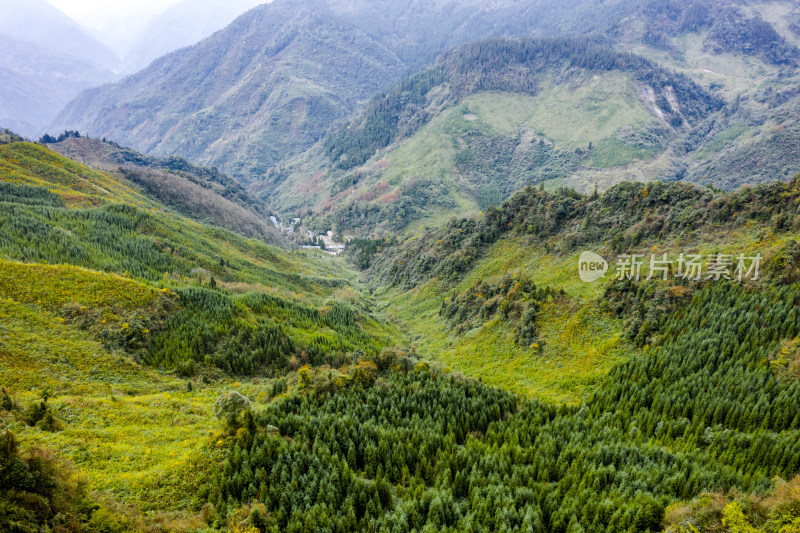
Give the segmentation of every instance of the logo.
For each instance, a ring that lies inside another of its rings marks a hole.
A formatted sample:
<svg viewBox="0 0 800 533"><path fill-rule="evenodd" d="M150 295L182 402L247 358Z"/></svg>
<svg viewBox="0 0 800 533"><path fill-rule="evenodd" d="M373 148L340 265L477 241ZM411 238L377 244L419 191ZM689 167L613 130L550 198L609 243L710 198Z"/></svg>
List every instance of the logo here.
<svg viewBox="0 0 800 533"><path fill-rule="evenodd" d="M680 253L676 259L675 254L663 253L659 255L651 254L649 259L643 254L630 253L620 254L614 267L614 279L619 280L648 280L656 278L667 280L671 276L677 279L693 281L709 280L718 281L723 280L743 282L748 281L756 281L760 279L760 268L763 257L758 251L753 255L714 252L705 256L699 253ZM581 280L588 283L601 279L608 273L609 265L605 259L594 252L584 251L579 256L579 275Z"/></svg>
<svg viewBox="0 0 800 533"><path fill-rule="evenodd" d="M595 281L604 277L607 272L609 267L607 261L597 254L589 251L585 251L580 254L578 267L580 279L587 283Z"/></svg>

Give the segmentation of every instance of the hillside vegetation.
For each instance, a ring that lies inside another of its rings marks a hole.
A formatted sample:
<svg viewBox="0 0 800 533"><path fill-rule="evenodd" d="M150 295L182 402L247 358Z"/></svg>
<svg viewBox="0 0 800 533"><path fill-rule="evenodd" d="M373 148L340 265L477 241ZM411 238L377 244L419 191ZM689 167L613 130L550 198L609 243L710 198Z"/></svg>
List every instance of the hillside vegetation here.
<svg viewBox="0 0 800 533"><path fill-rule="evenodd" d="M172 157L164 159L147 156L113 142L107 142L83 137L77 132L66 132L56 138L45 134L43 138L51 149L73 160L104 171L111 172L143 188L146 193L161 203L194 220L223 227L246 236L262 239L272 244L280 244L284 242L278 231L268 219L270 212L266 206L250 194L236 181L217 170L194 165L179 157Z"/></svg>
<svg viewBox="0 0 800 533"><path fill-rule="evenodd" d="M335 125L318 146L272 170L254 189L278 209L300 216L315 229L364 236L390 235L423 225L436 226L453 216L476 213L499 203L526 185L544 182L549 190L564 185L583 192L604 189L622 181L683 180L729 189L742 185L789 179L800 170L793 154L797 151L796 118L800 103L796 87L797 38L784 20L791 20L793 7L787 2L729 4L679 1L633 4L629 15L616 21L603 41L560 39L472 43L444 53L429 67L374 98L346 123Z"/></svg>
<svg viewBox="0 0 800 533"><path fill-rule="evenodd" d="M195 482L210 476L215 455L204 440L216 427L212 406L215 399L230 388L249 391L264 378L273 378L261 399L286 391L283 375L305 364L342 366L354 352L373 357L403 337L381 318L353 284L352 274L312 253L285 251L222 229L199 224L172 211L123 178L83 166L36 144L14 142L0 146L0 383L3 388L2 434L10 462L34 476L27 481L3 467L0 473L0 529L31 531L60 525L74 530L123 531L162 526L184 530L200 522ZM48 478L38 477L37 469L46 469Z"/></svg>
<svg viewBox="0 0 800 533"><path fill-rule="evenodd" d="M371 387L355 384L335 392L290 397L264 409L229 446L223 472L208 493L215 509L226 509L230 501L255 502L249 520L265 531L299 531L310 522L336 531L387 530L646 531L659 530L666 505L708 490L755 490L769 487L771 476L791 477L798 471L798 381L780 379L761 360L780 346L777 340L798 330L797 287L745 289L727 284L698 288L691 302L667 319L662 335L640 356L616 367L581 408L558 408L532 401L518 405L515 397L475 382L433 372L421 365L412 370L397 360L381 383ZM797 507L786 506L763 519L777 528L797 522ZM704 527L687 515L679 527ZM280 486L296 480L296 488L288 495ZM772 304L768 320L760 310L761 303ZM720 318L713 322L703 319L711 314ZM747 525L749 519L739 512L740 521Z"/></svg>
<svg viewBox="0 0 800 533"><path fill-rule="evenodd" d="M674 162L677 178L731 190L743 184L765 183L775 179L790 180L800 169L793 154L797 152L796 118L800 103L797 98L797 67L800 39L790 28L797 22L796 5L790 2L715 2L674 0L669 2L650 2L644 4L618 25L614 33L622 46L687 76L723 97L729 105L700 124L681 141Z"/></svg>
<svg viewBox="0 0 800 533"><path fill-rule="evenodd" d="M418 349L449 365L440 371L395 353L380 357L369 379L338 383L335 374L314 372L296 394L230 422L225 468L206 491L215 511L229 511L231 503L248 505L238 519L266 531L299 531L312 522L332 530L539 531L773 531L791 531L799 516L793 478L798 474L800 383L797 379L798 285L798 178L725 195L683 184L623 184L600 195L582 196L566 189L551 193L528 189L477 219L462 219L405 240L355 240L348 253L366 271L382 305L419 341ZM758 277L681 279L672 270L668 279L601 280L592 285L577 280L577 250L589 248L603 254L692 251L703 255L763 252L763 269ZM487 386L487 382L525 390L536 399L523 400ZM605 371L594 373L577 361L592 358L592 348L604 359ZM560 380L548 383L547 366L560 366ZM578 316L601 328L572 326ZM572 341L567 344L552 335L555 328ZM288 495L281 486L299 479ZM755 494L771 493L762 503ZM553 400L571 403L556 408Z"/></svg>
<svg viewBox="0 0 800 533"><path fill-rule="evenodd" d="M797 475L800 440L797 367L800 178L725 195L682 183L621 184L601 194L582 195L564 188L551 193L529 187L498 207L404 239L354 240L348 257L367 273L378 307L359 292L358 280L339 263L304 252L288 252L180 217L122 178L72 162L42 146L16 142L2 146L4 222L0 252L0 377L5 388L0 415L8 464L35 477L0 475L0 496L7 524L111 531L200 530L299 531L312 526L334 531L388 530L657 531L717 531L734 523L756 528L789 527L800 515L784 487ZM577 253L585 248L609 258L622 253L764 254L761 276L727 280L666 279L581 282L576 273ZM771 503L752 504L763 491L774 491ZM392 347L407 337L413 342L407 350Z"/></svg>
<svg viewBox="0 0 800 533"><path fill-rule="evenodd" d="M501 40L465 45L443 56L437 65L410 78L389 93L375 98L354 121L328 135L320 145L325 156L313 155L288 166L262 186L276 191L264 196L278 208L303 211L310 205L316 226L363 234L394 233L420 221L445 221L449 215L481 210L498 204L526 185L594 172L612 172L635 161L648 162L670 150L671 139L680 136L686 124L695 124L722 106L722 101L685 78L668 72L647 61L587 40Z"/></svg>
<svg viewBox="0 0 800 533"><path fill-rule="evenodd" d="M278 0L246 12L226 28L195 45L160 58L144 70L117 83L87 90L71 101L50 126L52 131L78 130L96 137L109 138L148 154L163 156L180 155L200 164L215 166L244 183L263 178L274 166L314 145L336 121L350 117L366 100L432 61L439 53L453 46L483 38L515 35L584 34L616 21L627 3L615 0L598 7L589 0L570 0L554 9L549 1L521 2L502 0L488 6L478 1L445 0L441 2L338 0Z"/></svg>
<svg viewBox="0 0 800 533"><path fill-rule="evenodd" d="M82 94L63 112L58 132L31 144L7 129L0 131L0 532L279 532L792 533L800 530L800 150L800 9L789 0L461 1L278 0L255 8L206 40L157 60L141 73ZM343 248L343 255L289 244L269 219L294 220L286 235L295 242Z"/></svg>
<svg viewBox="0 0 800 533"><path fill-rule="evenodd" d="M347 253L355 264L368 272L370 283L389 314L406 327L423 351L434 354L452 368L537 398L573 402L583 399L593 384L617 362L628 358L651 337L655 319L633 320L632 315L620 314L608 301L610 293L604 282L582 283L575 270L580 252L591 249L613 263L615 254L641 253L647 265L651 254L669 253L674 260L681 253L761 253L772 277L793 282L797 252L790 246L797 233L797 180L721 195L681 183L621 184L600 195L580 195L566 189L550 193L529 188L476 218L455 219L439 229L422 232L405 239L352 240ZM565 293L555 297L524 296L526 278L540 290ZM516 298L525 306L535 305L526 324L524 308L511 307ZM519 342L522 325L531 333L524 344ZM516 289L493 293L510 282Z"/></svg>

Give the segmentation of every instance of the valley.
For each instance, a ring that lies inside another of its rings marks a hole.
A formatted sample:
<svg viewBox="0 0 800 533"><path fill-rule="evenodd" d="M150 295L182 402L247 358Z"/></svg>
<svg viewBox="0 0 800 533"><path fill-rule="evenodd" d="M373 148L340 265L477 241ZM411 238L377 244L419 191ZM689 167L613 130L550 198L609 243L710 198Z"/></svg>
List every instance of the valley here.
<svg viewBox="0 0 800 533"><path fill-rule="evenodd" d="M105 85L102 46L85 44L82 59L13 37L12 91L0 88L0 531L31 533L281 532L790 533L800 530L800 96L800 8L786 0L496 1L277 0L260 5L244 0L225 7L186 0L152 20L146 37L125 64L131 74ZM64 95L77 75L87 89L38 115L27 110L18 122L2 105L37 107L38 89L65 71ZM40 0L18 13L51 13L53 27L70 45L87 37ZM32 133L57 106L61 110L43 135ZM589 256L592 277L579 269Z"/></svg>

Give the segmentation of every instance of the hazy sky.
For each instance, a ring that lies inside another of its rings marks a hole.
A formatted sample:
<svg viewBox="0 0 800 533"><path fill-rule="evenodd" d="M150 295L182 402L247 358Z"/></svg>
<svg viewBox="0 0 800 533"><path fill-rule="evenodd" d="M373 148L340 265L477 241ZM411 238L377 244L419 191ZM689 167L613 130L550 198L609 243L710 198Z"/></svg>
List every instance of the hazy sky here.
<svg viewBox="0 0 800 533"><path fill-rule="evenodd" d="M117 21L129 17L141 17L148 18L153 15L180 1L180 0L49 0L47 1L80 23L93 29L104 30L110 22Z"/></svg>
<svg viewBox="0 0 800 533"><path fill-rule="evenodd" d="M92 32L102 41L113 48L119 53L125 53L133 43L135 38L153 16L173 5L178 3L182 0L46 0L51 4Z"/></svg>
<svg viewBox="0 0 800 533"><path fill-rule="evenodd" d="M124 56L154 16L183 1L184 0L45 0L79 23L106 44ZM236 15L250 8L270 0L212 0L222 4L231 1L228 7L239 12L230 11L231 16ZM203 20L202 13L198 13L198 20L208 27L208 20ZM224 9L215 12L226 13ZM229 22L226 17L223 23ZM220 29L215 26L212 30Z"/></svg>

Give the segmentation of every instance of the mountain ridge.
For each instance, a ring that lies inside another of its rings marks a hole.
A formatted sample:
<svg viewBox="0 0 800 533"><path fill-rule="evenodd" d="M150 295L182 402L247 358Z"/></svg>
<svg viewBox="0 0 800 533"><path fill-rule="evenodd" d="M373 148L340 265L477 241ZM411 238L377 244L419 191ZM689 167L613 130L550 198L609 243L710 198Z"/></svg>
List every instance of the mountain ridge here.
<svg viewBox="0 0 800 533"><path fill-rule="evenodd" d="M265 172L278 158L298 151L321 136L332 119L347 116L357 102L381 88L383 78L398 76L402 66L393 55L359 31L336 22L325 20L324 1L298 10L290 2L275 2L252 10L235 21L225 30L184 51L178 51L156 61L147 69L128 78L122 84L90 90L77 98L62 114L53 129L62 130L61 125L72 124L93 136L104 136L146 152L168 156L182 150L185 156L208 165L218 166L242 179ZM85 122L85 104L102 114L110 126L98 127ZM156 101L173 95L172 83L193 88L176 102ZM242 155L235 164L218 165L219 154L233 151ZM192 56L193 71L185 73L175 69L186 61L187 54ZM231 126L247 121L254 116L258 125L236 129ZM132 100L125 104L125 97L112 95L115 90L127 93ZM229 78L238 80L233 88L228 83ZM211 146L218 155L206 153ZM154 102L158 111L149 108ZM320 32L309 28L326 28ZM137 132L133 136L126 128Z"/></svg>
<svg viewBox="0 0 800 533"><path fill-rule="evenodd" d="M183 215L198 221L220 226L248 237L260 239L272 244L288 245L268 218L269 210L244 190L237 182L213 169L199 167L179 158L159 159L144 155L118 145L84 137L67 136L59 142L46 144L49 148L79 163L114 174L142 187L152 196L162 203L171 207Z"/></svg>
<svg viewBox="0 0 800 533"><path fill-rule="evenodd" d="M115 54L91 36L78 24L44 0L1 0L0 5L4 15L0 19L0 43L4 52L0 58L0 76L3 89L0 93L0 123L22 134L34 137L40 135L63 107L82 90L110 81L114 77L111 71L118 59Z"/></svg>
<svg viewBox="0 0 800 533"><path fill-rule="evenodd" d="M132 74L146 67L153 61L166 54L192 45L222 29L240 15L259 3L259 0L243 0L221 3L210 0L183 0L155 16L140 33L136 41L124 54L121 70L123 74Z"/></svg>
<svg viewBox="0 0 800 533"><path fill-rule="evenodd" d="M396 40L396 34L425 21L440 20L458 9L459 3L449 0L435 5L408 0L383 10L362 2L335 2L307 0L295 5L281 0L249 11L217 36L168 59L160 60L146 70L115 85L91 90L72 101L50 127L52 131L79 130L97 137L106 137L156 155L181 155L207 165L215 165L245 182L263 176L272 166L312 145L334 122L350 115L359 104L430 60L450 44L448 26L438 22L421 26L413 33L413 45ZM576 10L589 10L589 2L574 0L555 14L549 12L546 1L529 8L507 0L487 11L477 9L474 2L466 7L457 24L466 24L453 44L490 35L535 31L548 23L597 28L602 17L586 17L575 23L569 16ZM195 94L208 105L202 110L187 108L181 112L198 114L190 120L162 108L182 109L181 101L169 101L175 96L194 92L188 81L164 69L173 64L200 71L190 76L211 74L231 94L216 103ZM245 53L270 56L287 46L284 56L297 55L301 57L271 60L267 70L240 70L241 46L223 46L248 22L258 19L265 28L274 28L272 36L265 30L248 34L256 45ZM149 98L141 98L136 88L146 76L148 86L158 88ZM238 139L228 139L222 130L234 124L247 132ZM299 13L327 13L325 21L300 20ZM247 114L232 109L230 100L238 99L238 105L257 106ZM238 83L251 84L247 90L260 102L252 102L242 94ZM321 78L315 71L328 71L334 63L339 71ZM169 92L162 86L165 77L178 85ZM209 66L208 57L218 57L220 71ZM255 71L268 82L251 85ZM278 84L280 74L298 83ZM297 97L281 101L277 90ZM608 12L620 9L621 2L611 2ZM256 153L264 163L250 163ZM310 38L309 32L326 36L321 39ZM234 67L223 72L226 62ZM291 19L300 25L293 29ZM399 17L395 28L392 17ZM142 107L148 114L136 112ZM320 58L308 64L309 58Z"/></svg>
<svg viewBox="0 0 800 533"><path fill-rule="evenodd" d="M464 45L442 55L437 64L411 77L393 89L372 99L361 113L329 133L316 147L272 173L263 184L254 184L254 190L278 209L310 217L319 230L351 231L358 235L403 232L421 220L437 220L498 204L525 185L576 177L572 185L590 188L600 180L579 182L581 176L609 175L624 165L657 161L659 177L672 178L680 169L670 161L672 150L688 132L724 106L723 100L681 74L674 74L638 56L616 52L610 45L583 39L503 39ZM560 121L567 115L572 125Z"/></svg>
<svg viewBox="0 0 800 533"><path fill-rule="evenodd" d="M1 0L0 5L5 14L0 21L0 33L22 41L34 43L55 53L70 56L110 71L119 60L115 53L104 46L93 37L79 24L45 0Z"/></svg>

